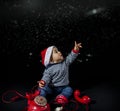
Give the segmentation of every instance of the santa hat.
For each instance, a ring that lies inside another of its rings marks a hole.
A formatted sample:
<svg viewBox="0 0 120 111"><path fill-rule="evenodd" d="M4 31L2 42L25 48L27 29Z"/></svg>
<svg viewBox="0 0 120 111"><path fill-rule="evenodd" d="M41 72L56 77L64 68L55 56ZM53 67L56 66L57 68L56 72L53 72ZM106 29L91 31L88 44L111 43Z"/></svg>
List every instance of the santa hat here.
<svg viewBox="0 0 120 111"><path fill-rule="evenodd" d="M46 66L49 64L51 55L52 54L52 50L54 46L49 46L51 47L46 48L43 50L42 50L40 54L41 54L42 62L43 65Z"/></svg>

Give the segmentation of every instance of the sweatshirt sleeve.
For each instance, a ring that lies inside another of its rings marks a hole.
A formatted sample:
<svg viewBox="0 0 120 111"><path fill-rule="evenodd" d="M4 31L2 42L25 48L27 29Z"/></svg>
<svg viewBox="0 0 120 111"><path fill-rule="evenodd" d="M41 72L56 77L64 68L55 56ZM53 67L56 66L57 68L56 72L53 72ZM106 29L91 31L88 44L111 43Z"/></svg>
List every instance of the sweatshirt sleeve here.
<svg viewBox="0 0 120 111"><path fill-rule="evenodd" d="M77 51L73 49L70 54L67 54L69 55L65 58L67 59L65 60L67 65L69 65L76 59L79 54L79 51Z"/></svg>
<svg viewBox="0 0 120 111"><path fill-rule="evenodd" d="M47 70L45 70L41 79L42 80L46 83L44 84L49 84L51 76L50 78L50 72Z"/></svg>

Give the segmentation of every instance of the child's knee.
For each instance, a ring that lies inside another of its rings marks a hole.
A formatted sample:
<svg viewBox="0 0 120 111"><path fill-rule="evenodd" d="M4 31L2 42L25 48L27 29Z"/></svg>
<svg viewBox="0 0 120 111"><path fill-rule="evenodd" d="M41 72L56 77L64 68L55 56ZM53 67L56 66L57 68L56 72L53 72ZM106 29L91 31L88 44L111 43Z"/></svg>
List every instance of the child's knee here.
<svg viewBox="0 0 120 111"><path fill-rule="evenodd" d="M73 93L73 89L70 87L66 87L66 91L71 94Z"/></svg>
<svg viewBox="0 0 120 111"><path fill-rule="evenodd" d="M68 98L72 95L73 91L74 90L70 87L66 87L62 92L62 95L66 96Z"/></svg>

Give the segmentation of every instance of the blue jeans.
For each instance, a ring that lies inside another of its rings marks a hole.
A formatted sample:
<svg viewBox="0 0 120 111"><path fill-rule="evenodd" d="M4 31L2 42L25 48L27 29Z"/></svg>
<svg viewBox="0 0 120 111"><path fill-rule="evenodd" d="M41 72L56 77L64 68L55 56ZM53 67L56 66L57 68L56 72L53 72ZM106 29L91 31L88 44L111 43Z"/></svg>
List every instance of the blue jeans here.
<svg viewBox="0 0 120 111"><path fill-rule="evenodd" d="M72 95L73 91L73 89L69 86L65 86L53 87L49 87L47 84L46 86L42 88L38 88L39 92L40 90L40 95L46 97L48 93L49 94L54 94L55 96L59 95L63 95L67 98L68 98Z"/></svg>

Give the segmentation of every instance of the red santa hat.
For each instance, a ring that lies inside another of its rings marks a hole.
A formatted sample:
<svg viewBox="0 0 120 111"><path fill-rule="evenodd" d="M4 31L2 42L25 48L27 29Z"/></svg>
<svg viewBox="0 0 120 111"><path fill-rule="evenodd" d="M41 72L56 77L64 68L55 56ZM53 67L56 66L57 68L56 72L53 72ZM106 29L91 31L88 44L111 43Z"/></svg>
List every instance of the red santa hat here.
<svg viewBox="0 0 120 111"><path fill-rule="evenodd" d="M51 47L45 48L45 49L41 51L42 63L45 67L46 66L49 64L51 55L52 54L52 50L54 46L49 46Z"/></svg>

